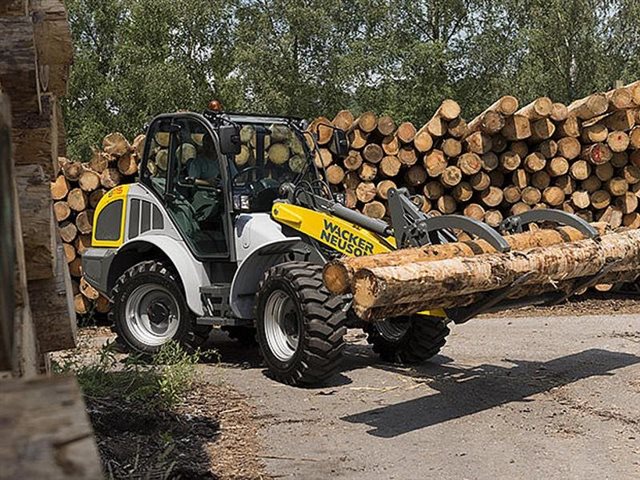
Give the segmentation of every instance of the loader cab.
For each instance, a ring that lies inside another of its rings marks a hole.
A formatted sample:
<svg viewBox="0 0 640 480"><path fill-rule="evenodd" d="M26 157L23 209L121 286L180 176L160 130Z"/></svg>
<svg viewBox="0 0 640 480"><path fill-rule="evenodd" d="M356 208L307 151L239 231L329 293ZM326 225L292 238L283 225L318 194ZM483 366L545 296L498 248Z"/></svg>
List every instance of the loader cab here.
<svg viewBox="0 0 640 480"><path fill-rule="evenodd" d="M158 116L149 124L141 171L140 181L161 198L169 214L196 257L202 260L235 260L233 228L237 217L244 214L269 214L274 203L282 194L281 186L286 183L313 182L318 181L318 172L312 165L310 149L305 140L298 120L267 116L207 112L203 115L186 112Z"/></svg>

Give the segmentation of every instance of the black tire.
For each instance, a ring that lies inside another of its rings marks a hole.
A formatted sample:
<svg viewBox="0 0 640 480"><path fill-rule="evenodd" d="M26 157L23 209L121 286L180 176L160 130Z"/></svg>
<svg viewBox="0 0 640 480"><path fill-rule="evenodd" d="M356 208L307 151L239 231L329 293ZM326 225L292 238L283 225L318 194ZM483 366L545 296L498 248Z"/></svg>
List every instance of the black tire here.
<svg viewBox="0 0 640 480"><path fill-rule="evenodd" d="M117 337L116 341L118 345L130 352L148 354L156 353L165 342L176 341L188 350L192 351L206 341L211 330L209 326L196 326L195 317L188 307L179 278L173 267L161 261L152 260L138 263L127 270L117 281L111 292L113 301L113 306L109 314ZM151 288L155 286L171 294L175 300L178 319L178 324L175 333L159 344L144 341L127 319L126 311L129 298L138 288L144 286Z"/></svg>
<svg viewBox="0 0 640 480"><path fill-rule="evenodd" d="M343 338L346 332L346 314L342 297L332 295L322 284L322 266L304 262L287 262L271 268L265 275L259 286L256 303L256 322L257 338L260 350L272 376L278 381L292 385L307 385L320 383L335 374L340 367L344 345ZM297 333L297 346L289 348L293 353L287 358L279 357L272 340L269 340L267 330L270 324L280 323L269 319L270 305L277 296L283 297L291 309L289 320Z"/></svg>
<svg viewBox="0 0 640 480"><path fill-rule="evenodd" d="M377 323L366 324L365 331L368 335L367 340L373 347L374 352L378 353L382 360L392 363L405 364L417 364L425 362L437 354L446 343L446 338L450 331L443 318L430 316L414 315L414 316L384 321L399 323L397 335L391 335L385 332L384 326Z"/></svg>

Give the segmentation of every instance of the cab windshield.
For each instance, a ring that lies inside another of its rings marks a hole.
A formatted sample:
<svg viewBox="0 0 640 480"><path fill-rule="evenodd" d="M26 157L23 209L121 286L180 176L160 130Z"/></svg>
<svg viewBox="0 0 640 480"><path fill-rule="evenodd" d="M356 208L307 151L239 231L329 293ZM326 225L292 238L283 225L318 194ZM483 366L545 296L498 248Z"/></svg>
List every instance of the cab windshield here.
<svg viewBox="0 0 640 480"><path fill-rule="evenodd" d="M309 149L304 137L297 129L285 123L274 123L272 124L240 124L241 151L230 161L230 174L234 209L247 212L270 212L274 200L278 198L280 186L286 182L298 182L302 177L315 177L315 171L309 164Z"/></svg>

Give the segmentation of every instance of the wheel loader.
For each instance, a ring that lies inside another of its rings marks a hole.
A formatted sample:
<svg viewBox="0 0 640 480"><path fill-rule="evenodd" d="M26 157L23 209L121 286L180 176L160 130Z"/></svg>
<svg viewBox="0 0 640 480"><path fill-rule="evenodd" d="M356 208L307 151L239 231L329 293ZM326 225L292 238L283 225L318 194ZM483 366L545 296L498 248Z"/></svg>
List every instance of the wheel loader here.
<svg viewBox="0 0 640 480"><path fill-rule="evenodd" d="M423 362L436 354L445 343L450 319L459 323L487 310L512 306L499 295L460 311L427 310L414 315L363 323L352 311L350 295L332 295L322 283L323 264L342 255L357 256L380 254L400 248L456 241L455 230L486 241L500 253L510 248L501 234L481 222L459 215L431 216L422 212L405 189L389 191L389 223L368 217L344 206L325 181L324 171L313 162L317 146L303 119L226 112L211 107L201 114L188 112L164 114L153 119L147 127L137 183L119 186L106 193L95 209L91 246L81 260L86 281L112 301L111 317L120 343L130 351L152 354L171 339L192 348L204 342L214 326L243 341L255 337L272 378L295 386L321 382L339 370L346 328L363 327L374 350L385 360L409 363ZM593 227L579 218L559 211L539 210L505 220L505 227L514 231L531 222L551 221L577 228L588 238L598 235ZM278 164L268 158L267 147L275 140L287 143L299 158ZM330 147L336 155L345 155L349 146L344 132L334 129ZM243 138L251 148L242 152ZM540 303L541 299L526 299L526 303Z"/></svg>

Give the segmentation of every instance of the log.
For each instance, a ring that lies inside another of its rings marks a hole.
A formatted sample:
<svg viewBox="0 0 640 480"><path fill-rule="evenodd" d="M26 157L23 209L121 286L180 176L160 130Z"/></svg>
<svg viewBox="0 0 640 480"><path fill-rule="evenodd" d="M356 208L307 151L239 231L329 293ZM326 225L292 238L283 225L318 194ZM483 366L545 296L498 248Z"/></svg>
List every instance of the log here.
<svg viewBox="0 0 640 480"><path fill-rule="evenodd" d="M569 115L565 121L560 122L556 130L556 136L559 138L568 137L572 137L576 138L580 136L581 132L581 124L579 120L573 115Z"/></svg>
<svg viewBox="0 0 640 480"><path fill-rule="evenodd" d="M82 255L87 249L91 247L91 235L87 235L83 234L84 235L78 235L74 243L75 251L76 249L77 254Z"/></svg>
<svg viewBox="0 0 640 480"><path fill-rule="evenodd" d="M351 172L351 171L346 173L343 183L343 184L346 190L347 189L355 190L361 182L361 181L357 173L358 172Z"/></svg>
<svg viewBox="0 0 640 480"><path fill-rule="evenodd" d="M363 161L361 154L356 150L350 150L347 156L343 159L343 164L346 169L352 171L357 171L360 167L362 165Z"/></svg>
<svg viewBox="0 0 640 480"><path fill-rule="evenodd" d="M345 175L343 168L336 164L328 166L326 172L327 181L333 185L337 185L341 184L344 179Z"/></svg>
<svg viewBox="0 0 640 480"><path fill-rule="evenodd" d="M621 110L607 116L603 121L605 125L609 130L613 130L628 131L632 129L636 123L636 118L634 110Z"/></svg>
<svg viewBox="0 0 640 480"><path fill-rule="evenodd" d="M406 171L405 176L405 180L408 186L415 187L424 184L428 176L426 170L420 165L413 165Z"/></svg>
<svg viewBox="0 0 640 480"><path fill-rule="evenodd" d="M437 207L440 212L444 214L451 214L455 212L457 205L455 200L452 196L448 195L442 195L437 201Z"/></svg>
<svg viewBox="0 0 640 480"><path fill-rule="evenodd" d="M621 210L623 214L628 214L632 213L636 211L638 206L638 197L634 193L630 192L625 192L625 194L616 198L616 206Z"/></svg>
<svg viewBox="0 0 640 480"><path fill-rule="evenodd" d="M482 171L490 172L496 169L499 165L499 159L497 154L493 152L489 152L481 156Z"/></svg>
<svg viewBox="0 0 640 480"><path fill-rule="evenodd" d="M362 155L363 159L371 163L376 164L380 162L385 155L383 150L381 146L376 144L371 143L366 146L363 150Z"/></svg>
<svg viewBox="0 0 640 480"><path fill-rule="evenodd" d="M376 178L378 169L376 165L370 163L364 162L358 171L358 175L360 179L366 182L371 182Z"/></svg>
<svg viewBox="0 0 640 480"><path fill-rule="evenodd" d="M391 116L387 115L381 115L377 120L377 130L383 137L390 135L395 131L396 127L395 122Z"/></svg>
<svg viewBox="0 0 640 480"><path fill-rule="evenodd" d="M398 157L394 156L385 156L380 163L379 167L379 171L386 177L395 177L399 172L402 165Z"/></svg>
<svg viewBox="0 0 640 480"><path fill-rule="evenodd" d="M67 180L74 182L78 181L82 172L83 172L83 167L81 163L75 161L71 161L64 159L66 160L62 160L61 165L62 171Z"/></svg>
<svg viewBox="0 0 640 480"><path fill-rule="evenodd" d="M480 197L482 201L486 206L491 207L496 207L502 202L503 198L503 194L502 190L496 187L492 186L487 189L481 192Z"/></svg>
<svg viewBox="0 0 640 480"><path fill-rule="evenodd" d="M436 200L441 197L444 193L444 187L441 182L435 181L430 181L425 184L423 188L423 192L425 197L430 200Z"/></svg>
<svg viewBox="0 0 640 480"><path fill-rule="evenodd" d="M447 123L447 134L451 137L458 139L462 139L469 133L468 126L465 120L459 117L453 120L452 120Z"/></svg>
<svg viewBox="0 0 640 480"><path fill-rule="evenodd" d="M514 115L507 118L504 126L501 132L502 136L511 141L515 141L527 139L531 136L531 127L529 119L520 115Z"/></svg>
<svg viewBox="0 0 640 480"><path fill-rule="evenodd" d="M345 189L344 205L348 208L355 209L356 206L358 201L355 191L356 190L350 189Z"/></svg>
<svg viewBox="0 0 640 480"><path fill-rule="evenodd" d="M556 186L552 186L545 188L542 194L542 198L549 206L556 207L560 206L564 202L565 196L564 191L560 188Z"/></svg>
<svg viewBox="0 0 640 480"><path fill-rule="evenodd" d="M400 142L405 144L409 144L414 141L417 132L415 126L410 122L404 122L399 125L397 130L396 135Z"/></svg>
<svg viewBox="0 0 640 480"><path fill-rule="evenodd" d="M340 110L335 116L331 123L337 128L341 129L346 132L352 128L355 119L351 111L347 110Z"/></svg>
<svg viewBox="0 0 640 480"><path fill-rule="evenodd" d="M591 172L591 168L590 164L583 160L578 160L571 164L570 169L570 174L574 179L579 180L584 180L590 176Z"/></svg>
<svg viewBox="0 0 640 480"><path fill-rule="evenodd" d="M416 150L410 145L406 145L401 147L398 153L398 158L402 164L409 166L414 165L418 159Z"/></svg>
<svg viewBox="0 0 640 480"><path fill-rule="evenodd" d="M538 120L547 117L551 114L553 104L551 100L547 97L541 97L536 99L516 112L516 116L517 115L524 117L530 120Z"/></svg>
<svg viewBox="0 0 640 480"><path fill-rule="evenodd" d="M466 206L463 211L464 215L471 218L481 221L484 219L485 213L484 208L480 205L475 203L471 203Z"/></svg>
<svg viewBox="0 0 640 480"><path fill-rule="evenodd" d="M111 305L109 300L105 297L101 295L98 298L95 302L95 308L96 312L103 314L105 314L109 312L111 308Z"/></svg>
<svg viewBox="0 0 640 480"><path fill-rule="evenodd" d="M442 150L435 149L430 152L424 157L424 165L430 177L438 177L444 172L447 167L447 161Z"/></svg>
<svg viewBox="0 0 640 480"><path fill-rule="evenodd" d="M543 141L538 145L537 150L539 152L547 159L551 159L551 158L555 157L558 151L558 145L556 141L549 139Z"/></svg>
<svg viewBox="0 0 640 480"><path fill-rule="evenodd" d="M61 200L65 199L70 189L69 181L63 175L59 175L50 185L50 191L52 200Z"/></svg>
<svg viewBox="0 0 640 480"><path fill-rule="evenodd" d="M78 182L80 189L86 192L92 192L100 187L101 183L100 175L94 171L88 168L84 168L82 172L79 177ZM126 156L120 158L127 158L130 156L126 155ZM137 173L137 163L135 167Z"/></svg>
<svg viewBox="0 0 640 480"><path fill-rule="evenodd" d="M18 379L4 380L2 386L3 394L0 398L0 423L6 426L3 430L3 436L0 442L0 462L3 466L3 477L9 479L57 479L74 478L80 480L104 478L99 455L92 429L83 399L83 394L73 376L45 376L35 379Z"/></svg>
<svg viewBox="0 0 640 480"><path fill-rule="evenodd" d="M253 159L253 152L252 148L246 145L241 145L240 152L236 155L234 160L235 164L239 167L244 167L248 165Z"/></svg>
<svg viewBox="0 0 640 480"><path fill-rule="evenodd" d="M81 294L85 296L88 300L97 300L100 295L98 291L94 288L82 277L79 285Z"/></svg>
<svg viewBox="0 0 640 480"><path fill-rule="evenodd" d="M84 211L88 206L88 198L86 193L82 189L78 188L73 188L69 193L67 197L67 203L70 208L74 211L79 212Z"/></svg>
<svg viewBox="0 0 640 480"><path fill-rule="evenodd" d="M377 184L376 189L378 197L384 200L388 200L388 193L391 188L397 188L396 183L391 180L383 180Z"/></svg>
<svg viewBox="0 0 640 480"><path fill-rule="evenodd" d="M466 202L470 200L473 195L474 191L470 183L466 182L461 182L453 188L452 192L452 196L455 201L460 202ZM442 213L453 213L453 211L449 212L445 212L439 208Z"/></svg>
<svg viewBox="0 0 640 480"><path fill-rule="evenodd" d="M78 231L82 234L90 234L92 231L93 214L93 210L85 210L78 213L76 217L75 224Z"/></svg>
<svg viewBox="0 0 640 480"><path fill-rule="evenodd" d="M604 222L610 225L614 229L619 228L622 224L623 219L623 215L622 210L618 207L614 207L610 206L600 215L599 220L600 222Z"/></svg>
<svg viewBox="0 0 640 480"><path fill-rule="evenodd" d="M531 185L539 190L543 190L550 186L551 181L551 177L546 171L542 170L534 173L530 176Z"/></svg>
<svg viewBox="0 0 640 480"><path fill-rule="evenodd" d="M507 139L500 134L496 134L492 136L492 151L499 154L507 150L508 144L508 143Z"/></svg>
<svg viewBox="0 0 640 480"><path fill-rule="evenodd" d="M558 140L557 144L558 150L559 155L560 155L568 160L572 160L580 155L581 149L581 145L578 139L573 137L565 137Z"/></svg>
<svg viewBox="0 0 640 480"><path fill-rule="evenodd" d="M451 121L460 116L461 110L459 104L455 101L451 99L445 99L441 104L435 113L433 117L438 117L443 119L447 121Z"/></svg>
<svg viewBox="0 0 640 480"><path fill-rule="evenodd" d="M465 257L471 257L481 254L496 253L495 249L483 239L470 241L450 243L441 245L430 245L414 248L397 250L381 255L358 257L344 257L327 263L323 271L323 278L325 286L334 294L344 294L352 291L355 272L365 269L388 267L403 264L418 263ZM536 247L551 246L584 239L583 234L571 227L561 227L551 230L540 230L504 236L513 251L521 251ZM484 209L479 205L469 204L469 211L483 212L482 218L484 218ZM603 233L602 226L598 226L599 230Z"/></svg>
<svg viewBox="0 0 640 480"><path fill-rule="evenodd" d="M574 206L578 209L585 209L589 207L590 203L590 199L589 192L585 191L575 191L571 196L571 201Z"/></svg>
<svg viewBox="0 0 640 480"><path fill-rule="evenodd" d="M575 101L568 106L568 111L570 115L582 120L587 120L603 114L608 110L609 103L605 95L600 93L596 93Z"/></svg>
<svg viewBox="0 0 640 480"><path fill-rule="evenodd" d="M608 134L608 130L606 126L600 123L595 123L597 124L590 125L583 128L581 135L581 140L585 143L593 143L602 142L606 141Z"/></svg>
<svg viewBox="0 0 640 480"><path fill-rule="evenodd" d="M135 175L138 171L138 163L136 155L128 153L119 158L117 162L117 167L120 172L121 173L126 176L130 176ZM271 151L271 149L268 150Z"/></svg>
<svg viewBox="0 0 640 480"><path fill-rule="evenodd" d="M503 190L503 196L505 201L510 204L515 204L521 200L521 189L514 185L508 185Z"/></svg>
<svg viewBox="0 0 640 480"><path fill-rule="evenodd" d="M546 165L546 159L543 155L538 152L533 152L525 157L523 163L524 167L528 172L532 173L540 171L544 169Z"/></svg>
<svg viewBox="0 0 640 480"><path fill-rule="evenodd" d="M103 151L108 154L118 157L123 155L127 153L131 150L131 146L124 135L118 132L114 132L105 136L102 143L103 147Z"/></svg>
<svg viewBox="0 0 640 480"><path fill-rule="evenodd" d="M595 174L598 179L603 182L607 181L614 176L614 169L610 162L596 166L595 170Z"/></svg>
<svg viewBox="0 0 640 480"><path fill-rule="evenodd" d="M443 119L437 116L435 116L427 122L427 123L423 128L429 133L431 137L440 137L444 136L447 132L447 122Z"/></svg>
<svg viewBox="0 0 640 480"><path fill-rule="evenodd" d="M428 152L432 148L433 144L433 140L430 134L427 130L421 130L415 134L413 141L413 144L416 150L422 153Z"/></svg>
<svg viewBox="0 0 640 480"><path fill-rule="evenodd" d="M269 147L267 151L267 155L270 162L276 165L283 165L287 163L291 155L288 145L281 143L272 143ZM329 156L330 152L328 149L324 151L329 151Z"/></svg>
<svg viewBox="0 0 640 480"><path fill-rule="evenodd" d="M353 293L355 311L359 316L367 318L367 310L377 307L417 302L422 305L416 312L426 308L440 307L447 298L491 291L506 287L525 274L529 274L523 285L548 285L560 281L588 276L598 273L610 259L620 260L611 271L622 272L637 269L640 261L640 231L629 231L621 233L605 235L598 242L591 239L531 249L524 255L519 252L475 256L470 258L459 257L438 261L428 261L359 270L354 276ZM500 269L501 275L495 275L496 269Z"/></svg>
<svg viewBox="0 0 640 480"><path fill-rule="evenodd" d="M79 293L74 296L74 309L76 314L81 315L85 315L89 313L91 306L91 302L85 296Z"/></svg>
<svg viewBox="0 0 640 480"><path fill-rule="evenodd" d="M306 130L316 136L316 140L319 146L326 146L331 140L333 136L333 126L330 120L325 117L320 116L313 120ZM372 129L367 131L371 131L376 128L375 116L374 116Z"/></svg>
<svg viewBox="0 0 640 480"><path fill-rule="evenodd" d="M371 218L382 219L386 214L386 209L383 203L378 201L374 200L365 204L363 207L362 213L367 216Z"/></svg>
<svg viewBox="0 0 640 480"><path fill-rule="evenodd" d="M476 154L481 155L486 153L490 151L492 146L491 142L491 138L483 133L478 131L471 134L465 138L465 145L468 151Z"/></svg>
<svg viewBox="0 0 640 480"><path fill-rule="evenodd" d="M629 156L626 152L613 152L612 155L610 162L613 167L616 168L621 168L628 164Z"/></svg>
<svg viewBox="0 0 640 480"><path fill-rule="evenodd" d="M501 154L499 158L500 164L504 170L509 171L514 171L520 166L521 162L521 158L518 154L514 152L509 150Z"/></svg>
<svg viewBox="0 0 640 480"><path fill-rule="evenodd" d="M110 158L109 155L97 149L92 148L92 157L89 163L89 168L93 171L99 174L107 168L109 163Z"/></svg>
<svg viewBox="0 0 640 480"><path fill-rule="evenodd" d="M625 87L621 87L609 91L605 93L605 95L608 101L608 111L614 111L626 109L634 107L632 95L630 89Z"/></svg>
<svg viewBox="0 0 640 480"><path fill-rule="evenodd" d="M523 202L518 202L512 206L509 211L511 215L519 215L527 211L531 210L531 207Z"/></svg>
<svg viewBox="0 0 640 480"><path fill-rule="evenodd" d="M606 182L606 186L607 190L611 195L616 196L622 196L628 191L629 185L623 178L618 177L614 177Z"/></svg>
<svg viewBox="0 0 640 480"><path fill-rule="evenodd" d="M367 134L371 133L376 129L377 125L377 118L375 113L369 111L361 114L353 123L353 127L356 127L363 132Z"/></svg>
<svg viewBox="0 0 640 480"><path fill-rule="evenodd" d="M461 154L462 150L462 143L458 140L454 138L447 138L441 143L441 148L444 154L449 157L456 157Z"/></svg>
<svg viewBox="0 0 640 480"><path fill-rule="evenodd" d="M441 181L444 185L449 187L453 187L459 183L462 179L462 173L459 167L453 166L448 166L444 171L441 176Z"/></svg>
<svg viewBox="0 0 640 480"><path fill-rule="evenodd" d="M598 190L590 194L590 202L593 207L598 210L604 209L609 206L611 199L610 195L607 191L603 190Z"/></svg>
<svg viewBox="0 0 640 480"><path fill-rule="evenodd" d="M630 146L635 149L640 149L640 126L635 126L631 131L629 135L630 139Z"/></svg>
<svg viewBox="0 0 640 480"><path fill-rule="evenodd" d="M554 133L556 128L553 122L547 118L542 118L531 123L531 135L529 138L530 141L535 142L540 142L546 139L551 138Z"/></svg>
<svg viewBox="0 0 640 480"><path fill-rule="evenodd" d="M89 204L90 208L95 209L102 198L106 192L106 190L102 189L97 189L89 194Z"/></svg>
<svg viewBox="0 0 640 480"><path fill-rule="evenodd" d="M357 185L356 191L356 196L358 200L363 203L368 203L374 199L377 193L376 187L373 183L369 182L362 182Z"/></svg>
<svg viewBox="0 0 640 480"><path fill-rule="evenodd" d="M55 219L59 223L63 221L68 219L71 213L71 210L67 202L63 201L56 201L53 205Z"/></svg>
<svg viewBox="0 0 640 480"><path fill-rule="evenodd" d="M400 146L400 143L397 136L393 135L385 136L382 141L381 146L383 150L386 155L392 155L394 156L398 154Z"/></svg>
<svg viewBox="0 0 640 480"><path fill-rule="evenodd" d="M479 115L470 122L468 124L468 133L471 133L479 131L488 135L492 135L500 132L505 125L505 117L500 113L493 110L487 110Z"/></svg>
<svg viewBox="0 0 640 480"><path fill-rule="evenodd" d="M325 148L319 148L316 153L314 159L314 163L318 168L322 169L327 167L333 163L333 156L330 150Z"/></svg>
<svg viewBox="0 0 640 480"><path fill-rule="evenodd" d="M523 188L521 194L521 198L524 203L530 206L533 206L540 202L542 195L539 189L531 186L526 186L528 187Z"/></svg>
<svg viewBox="0 0 640 480"><path fill-rule="evenodd" d="M551 159L547 164L547 171L551 176L555 177L567 174L569 170L569 162L564 156L558 156Z"/></svg>
<svg viewBox="0 0 640 480"><path fill-rule="evenodd" d="M349 143L351 149L360 150L366 146L367 142L368 134L364 132L358 128L354 128L348 133L348 137Z"/></svg>
<svg viewBox="0 0 640 480"><path fill-rule="evenodd" d="M486 224L494 228L498 228L502 222L504 217L500 211L492 209L485 212L484 221Z"/></svg>
<svg viewBox="0 0 640 480"><path fill-rule="evenodd" d="M640 183L640 169L634 165L625 165L622 171L622 175L626 182L630 185L634 185Z"/></svg>
<svg viewBox="0 0 640 480"><path fill-rule="evenodd" d="M26 264L27 280L50 279L56 272L56 232L49 181L43 170L42 166L35 164L30 166L26 165L16 165L14 171L19 203L19 211L22 228L22 239Z"/></svg>
<svg viewBox="0 0 640 480"><path fill-rule="evenodd" d="M481 171L482 165L482 161L480 157L475 153L465 153L459 157L457 162L457 166L463 174L468 175L473 175Z"/></svg>
<svg viewBox="0 0 640 480"><path fill-rule="evenodd" d="M519 188L522 189L528 186L529 182L529 174L523 169L517 169L512 176L512 183Z"/></svg>
<svg viewBox="0 0 640 480"><path fill-rule="evenodd" d="M610 161L612 157L612 151L606 144L600 143L589 145L583 146L580 156L581 159L587 160L591 163L595 165L599 165Z"/></svg>
<svg viewBox="0 0 640 480"><path fill-rule="evenodd" d="M619 153L625 151L628 147L630 143L629 135L623 131L611 131L608 135L606 140L607 144L613 153L614 152Z"/></svg>
<svg viewBox="0 0 640 480"><path fill-rule="evenodd" d="M119 171L115 168L109 168L105 170L100 174L100 180L101 184L104 188L108 190L113 188L117 186L121 183L121 175Z"/></svg>
<svg viewBox="0 0 640 480"><path fill-rule="evenodd" d="M488 189L491 185L491 178L487 173L483 172L478 172L470 178L469 182L473 190L478 191L482 191Z"/></svg>
<svg viewBox="0 0 640 480"><path fill-rule="evenodd" d="M566 120L569 114L567 106L562 103L556 102L552 104L551 112L549 116L552 120L556 122L560 122Z"/></svg>
<svg viewBox="0 0 640 480"><path fill-rule="evenodd" d="M145 143L146 139L146 135L144 134L140 134L135 137L133 142L131 145L133 153L134 153L140 158L144 157L143 156Z"/></svg>

